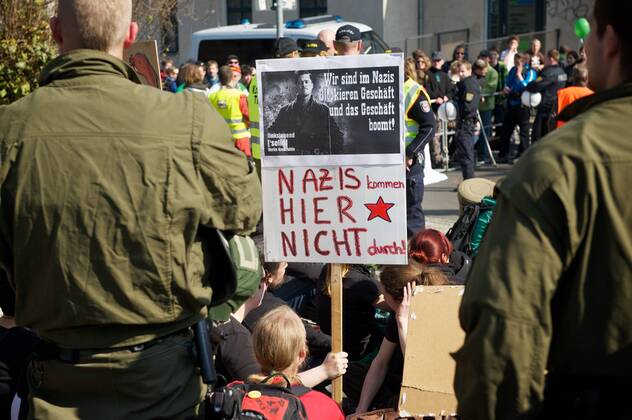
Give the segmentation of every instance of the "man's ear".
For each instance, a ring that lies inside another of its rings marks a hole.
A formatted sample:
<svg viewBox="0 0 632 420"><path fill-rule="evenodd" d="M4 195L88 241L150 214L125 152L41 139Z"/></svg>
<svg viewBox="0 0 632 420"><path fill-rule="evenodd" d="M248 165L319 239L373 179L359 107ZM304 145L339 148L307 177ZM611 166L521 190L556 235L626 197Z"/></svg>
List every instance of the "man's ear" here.
<svg viewBox="0 0 632 420"><path fill-rule="evenodd" d="M137 22L132 21L128 27L124 40L124 49L126 49L135 42L139 29Z"/></svg>
<svg viewBox="0 0 632 420"><path fill-rule="evenodd" d="M63 42L63 38L61 30L61 24L59 18L56 16L52 16L49 21L49 25L51 30L52 36L56 44L61 47L61 46Z"/></svg>
<svg viewBox="0 0 632 420"><path fill-rule="evenodd" d="M359 40L357 48L357 50L361 55L361 53L363 49L363 44L362 40Z"/></svg>
<svg viewBox="0 0 632 420"><path fill-rule="evenodd" d="M611 25L607 25L603 35L602 40L603 53L605 57L610 58L616 55L620 55L622 50L621 42L614 29Z"/></svg>

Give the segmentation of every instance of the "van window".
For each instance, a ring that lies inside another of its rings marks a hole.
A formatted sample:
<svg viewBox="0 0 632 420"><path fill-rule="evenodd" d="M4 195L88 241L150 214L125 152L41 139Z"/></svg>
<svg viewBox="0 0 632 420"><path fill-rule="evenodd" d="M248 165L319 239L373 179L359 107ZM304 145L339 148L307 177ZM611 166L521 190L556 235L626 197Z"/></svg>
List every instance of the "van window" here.
<svg viewBox="0 0 632 420"><path fill-rule="evenodd" d="M211 59L215 60L222 65L225 63L228 55L233 54L238 56L241 64L249 64L254 65L256 59L273 58L273 52L275 39L224 39L222 40L204 40L200 42L197 60L205 62Z"/></svg>
<svg viewBox="0 0 632 420"><path fill-rule="evenodd" d="M373 31L368 31L366 32L362 32L363 54L377 54L384 53L388 48L387 44L382 40L380 36Z"/></svg>

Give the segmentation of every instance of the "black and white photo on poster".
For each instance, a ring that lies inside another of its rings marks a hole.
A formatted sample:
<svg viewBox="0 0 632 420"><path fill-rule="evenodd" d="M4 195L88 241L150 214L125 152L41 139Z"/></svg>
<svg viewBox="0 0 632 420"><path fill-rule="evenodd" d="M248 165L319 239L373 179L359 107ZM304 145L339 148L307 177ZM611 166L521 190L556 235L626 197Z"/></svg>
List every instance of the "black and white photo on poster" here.
<svg viewBox="0 0 632 420"><path fill-rule="evenodd" d="M321 164L330 164L341 159L349 163L349 156L355 163L366 162L369 155L379 156L392 155L395 164L402 150L401 79L401 56L384 55L390 60L376 60L376 56L342 57L331 57L312 59L264 60L258 62L259 92L263 147L264 160L287 164L299 163Z"/></svg>

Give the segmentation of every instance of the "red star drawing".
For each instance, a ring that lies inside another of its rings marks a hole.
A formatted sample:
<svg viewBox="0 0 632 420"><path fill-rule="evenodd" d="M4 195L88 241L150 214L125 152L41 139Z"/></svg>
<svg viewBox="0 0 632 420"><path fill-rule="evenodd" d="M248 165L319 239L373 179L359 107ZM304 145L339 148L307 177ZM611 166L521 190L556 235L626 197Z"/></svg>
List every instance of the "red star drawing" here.
<svg viewBox="0 0 632 420"><path fill-rule="evenodd" d="M384 202L383 198L380 196L375 204L367 203L364 204L371 212L368 218L368 222L375 218L379 217L388 222L392 222L389 215L387 211L395 205L394 203L388 203Z"/></svg>

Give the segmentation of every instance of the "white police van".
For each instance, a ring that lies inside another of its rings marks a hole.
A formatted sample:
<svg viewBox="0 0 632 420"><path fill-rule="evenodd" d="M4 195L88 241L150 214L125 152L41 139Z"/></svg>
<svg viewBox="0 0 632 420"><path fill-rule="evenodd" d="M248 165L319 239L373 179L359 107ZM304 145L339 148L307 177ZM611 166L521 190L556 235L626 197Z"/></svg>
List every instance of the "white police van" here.
<svg viewBox="0 0 632 420"><path fill-rule="evenodd" d="M214 28L198 31L192 34L192 56L199 61L216 60L220 63L224 63L228 55L233 54L237 55L242 63L254 63L255 59L269 58L273 57L273 50L276 37L276 25L268 24L240 24ZM384 53L388 48L387 44L367 25L354 22L344 22L341 17L328 15L287 21L282 35L297 40L298 45L302 47L307 40L316 38L319 32L324 29L330 29L335 32L339 27L345 24L350 24L355 26L361 31L364 53Z"/></svg>

